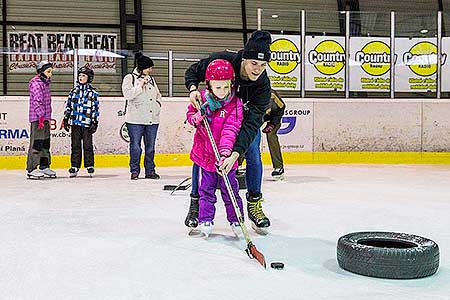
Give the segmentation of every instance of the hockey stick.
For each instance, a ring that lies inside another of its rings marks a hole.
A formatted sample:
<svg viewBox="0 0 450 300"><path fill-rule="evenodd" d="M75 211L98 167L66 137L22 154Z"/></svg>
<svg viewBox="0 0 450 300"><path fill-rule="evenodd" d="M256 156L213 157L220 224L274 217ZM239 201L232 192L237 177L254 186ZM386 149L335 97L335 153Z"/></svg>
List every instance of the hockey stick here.
<svg viewBox="0 0 450 300"><path fill-rule="evenodd" d="M191 177L189 177L185 179L177 185L164 185L163 190L172 191L171 194L172 195L175 191L180 190L187 190L192 184L193 183L189 182L191 179Z"/></svg>
<svg viewBox="0 0 450 300"><path fill-rule="evenodd" d="M257 250L255 246L252 242L249 235L248 231L244 223L244 220L239 209L237 202L228 177L224 172L219 173L223 178L230 198L244 236L247 244L246 253L251 259L254 258L266 269L266 264L265 259L263 254ZM220 154L210 128L207 118L203 118L203 123L205 127L217 161L218 163L220 159ZM197 109L200 109L200 103L196 102Z"/></svg>

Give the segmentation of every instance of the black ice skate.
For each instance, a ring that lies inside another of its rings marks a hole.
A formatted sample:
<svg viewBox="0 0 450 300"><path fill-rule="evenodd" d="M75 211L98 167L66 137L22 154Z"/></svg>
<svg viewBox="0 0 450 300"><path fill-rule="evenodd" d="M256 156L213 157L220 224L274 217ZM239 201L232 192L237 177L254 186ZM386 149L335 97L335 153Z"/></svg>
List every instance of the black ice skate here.
<svg viewBox="0 0 450 300"><path fill-rule="evenodd" d="M68 171L69 173L69 177L72 178L76 177L79 169L75 167L71 167Z"/></svg>
<svg viewBox="0 0 450 300"><path fill-rule="evenodd" d="M185 220L185 225L188 227L192 228L196 228L198 225L199 204L199 195L191 194L190 196L191 200L189 209L188 214Z"/></svg>
<svg viewBox="0 0 450 300"><path fill-rule="evenodd" d="M283 180L284 178L284 169L283 167L281 168L276 168L272 171L271 175L273 180Z"/></svg>
<svg viewBox="0 0 450 300"><path fill-rule="evenodd" d="M93 177L95 171L94 167L90 166L91 167L87 167L87 171L89 176L92 177Z"/></svg>
<svg viewBox="0 0 450 300"><path fill-rule="evenodd" d="M263 201L261 193L247 193L247 206L248 216L251 221L252 228L258 233L264 235L268 233L268 229L270 226L270 220L267 218L262 209L262 203Z"/></svg>

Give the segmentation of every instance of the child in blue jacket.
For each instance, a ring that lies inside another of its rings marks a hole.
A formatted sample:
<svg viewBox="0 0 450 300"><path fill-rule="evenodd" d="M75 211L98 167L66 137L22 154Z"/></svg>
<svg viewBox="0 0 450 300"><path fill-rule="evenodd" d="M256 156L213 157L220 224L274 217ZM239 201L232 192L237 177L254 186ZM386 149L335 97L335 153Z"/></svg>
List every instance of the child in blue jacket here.
<svg viewBox="0 0 450 300"><path fill-rule="evenodd" d="M91 84L94 77L94 71L88 67L83 67L78 70L79 77L76 87L71 90L67 99L64 117L64 128L68 133L71 129L71 167L69 170L69 177L76 177L81 165L82 149L84 153L84 165L89 175L93 177L94 169L93 135L96 131L98 126L99 108L98 93Z"/></svg>

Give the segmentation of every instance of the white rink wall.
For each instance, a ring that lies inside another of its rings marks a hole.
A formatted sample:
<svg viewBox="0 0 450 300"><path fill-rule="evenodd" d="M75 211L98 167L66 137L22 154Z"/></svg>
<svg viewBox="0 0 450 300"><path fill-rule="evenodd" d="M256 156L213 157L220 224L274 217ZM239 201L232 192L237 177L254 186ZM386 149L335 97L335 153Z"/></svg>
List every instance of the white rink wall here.
<svg viewBox="0 0 450 300"><path fill-rule="evenodd" d="M448 152L450 148L450 101L433 99L354 99L348 100L340 99L332 100L314 99L314 118L313 130L314 132L314 152L329 151L361 151L430 152Z"/></svg>
<svg viewBox="0 0 450 300"><path fill-rule="evenodd" d="M450 152L450 100L424 99L293 99L286 99L287 107L280 134L280 141L284 152L343 152L348 151L391 152ZM25 155L29 144L28 97L9 97L0 97L0 156ZM193 128L188 124L184 124L187 98L172 98L164 97L161 113L161 120L157 143L158 153L188 153L191 146ZM126 132L123 128L125 116L118 116L118 110L123 110L125 102L122 97L100 97L100 125L94 139L97 154L128 154L128 148ZM70 154L70 136L61 128L65 97L53 97L52 154ZM262 147L266 150L265 141Z"/></svg>

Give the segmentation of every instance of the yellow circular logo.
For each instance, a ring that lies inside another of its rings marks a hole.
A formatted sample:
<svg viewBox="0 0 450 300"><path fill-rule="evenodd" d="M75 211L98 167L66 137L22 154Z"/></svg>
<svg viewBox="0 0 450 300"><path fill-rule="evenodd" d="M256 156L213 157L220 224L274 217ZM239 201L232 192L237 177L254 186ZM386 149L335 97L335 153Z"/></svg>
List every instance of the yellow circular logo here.
<svg viewBox="0 0 450 300"><path fill-rule="evenodd" d="M300 62L300 54L298 49L296 45L292 41L285 39L279 39L272 42L270 46L271 56L271 60L269 63L269 67L275 72L279 74L287 74L293 71L297 67Z"/></svg>
<svg viewBox="0 0 450 300"><path fill-rule="evenodd" d="M367 44L359 51L355 54L355 58L356 62L360 63L363 70L368 74L374 76L380 76L386 74L390 69L390 47L386 43L379 41L374 41Z"/></svg>
<svg viewBox="0 0 450 300"><path fill-rule="evenodd" d="M436 73L437 69L437 46L430 42L419 42L413 46L410 50L403 55L403 60L404 64L408 66L415 74L423 77L430 76Z"/></svg>
<svg viewBox="0 0 450 300"><path fill-rule="evenodd" d="M345 52L343 47L337 42L333 40L326 40L319 43L315 48L315 49L309 52L308 57L309 62L321 73L325 75L334 75L340 72L344 68L345 62Z"/></svg>

